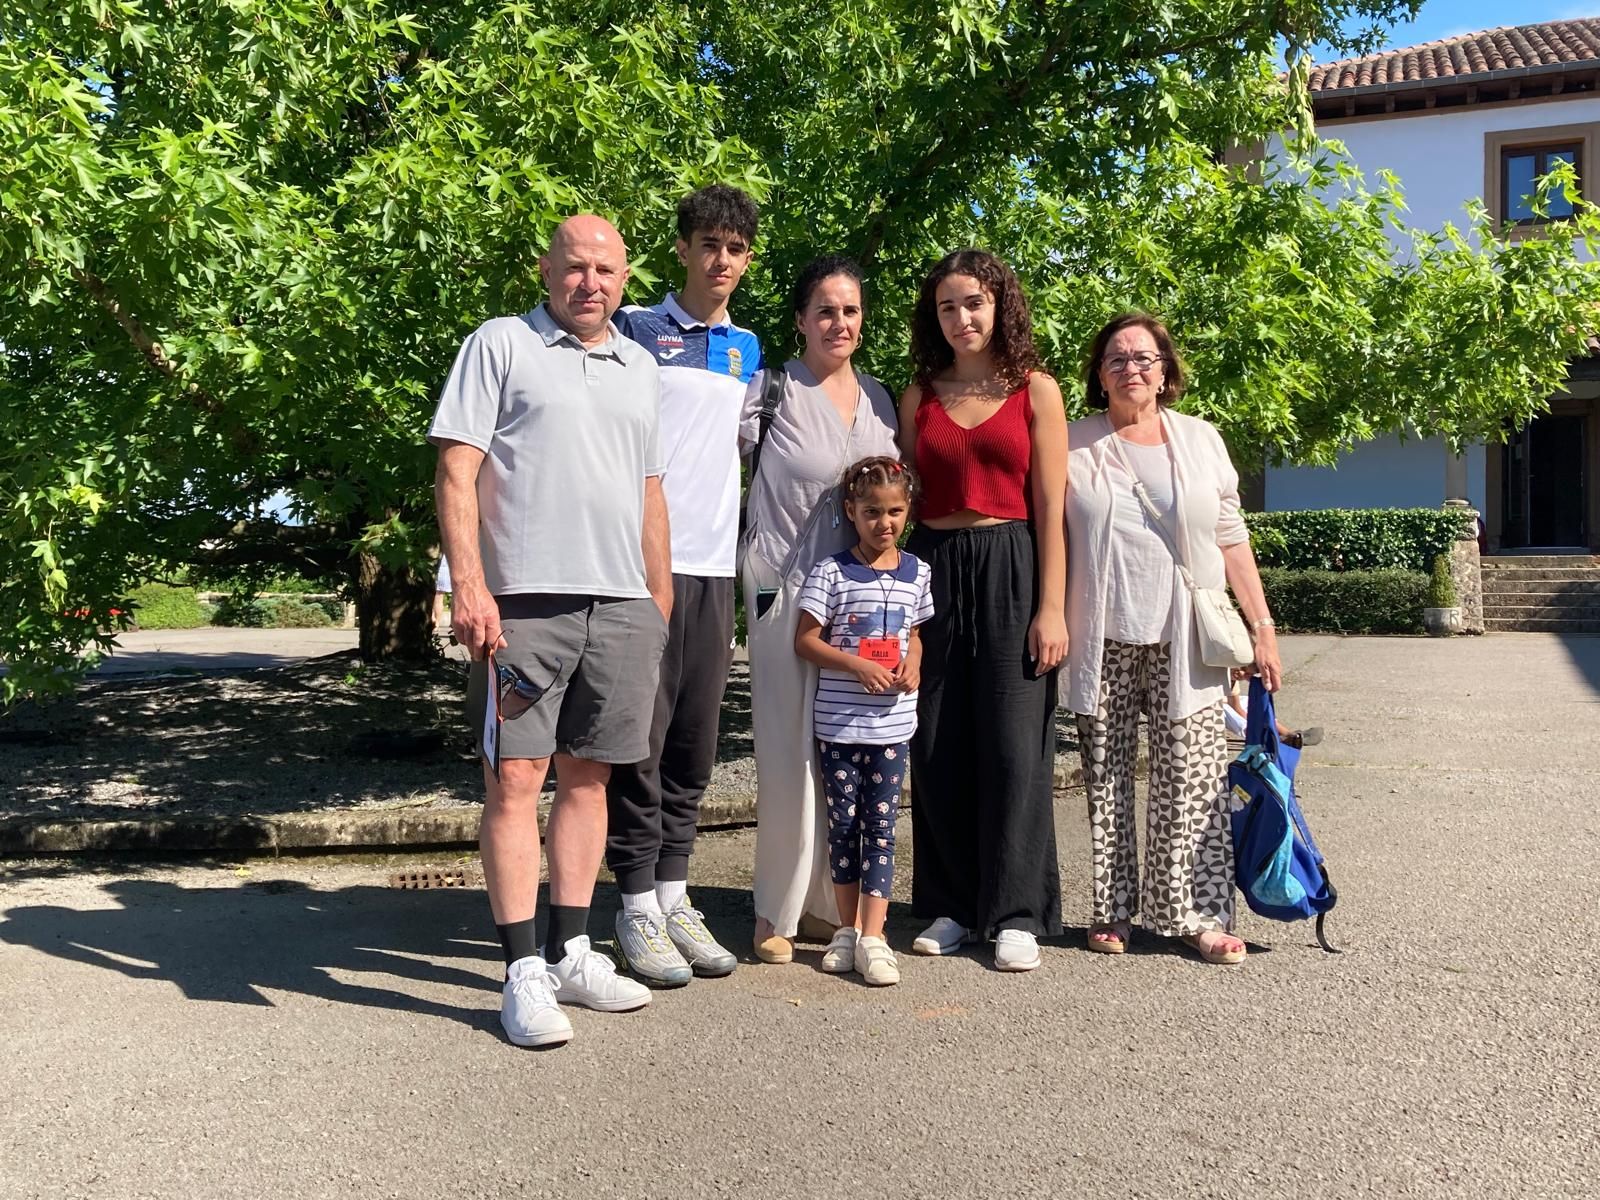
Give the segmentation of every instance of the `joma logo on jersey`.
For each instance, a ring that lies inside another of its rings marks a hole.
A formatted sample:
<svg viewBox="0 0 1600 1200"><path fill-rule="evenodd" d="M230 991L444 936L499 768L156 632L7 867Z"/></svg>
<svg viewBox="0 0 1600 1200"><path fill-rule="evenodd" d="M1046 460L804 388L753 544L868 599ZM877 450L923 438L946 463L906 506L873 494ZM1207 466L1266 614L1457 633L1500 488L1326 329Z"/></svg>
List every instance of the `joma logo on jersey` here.
<svg viewBox="0 0 1600 1200"><path fill-rule="evenodd" d="M728 369L730 375L737 377L742 375L742 355L739 349L730 347L727 352L728 356Z"/></svg>
<svg viewBox="0 0 1600 1200"><path fill-rule="evenodd" d="M685 351L682 337L676 333L664 332L656 336L658 358L663 361L670 361L682 355Z"/></svg>

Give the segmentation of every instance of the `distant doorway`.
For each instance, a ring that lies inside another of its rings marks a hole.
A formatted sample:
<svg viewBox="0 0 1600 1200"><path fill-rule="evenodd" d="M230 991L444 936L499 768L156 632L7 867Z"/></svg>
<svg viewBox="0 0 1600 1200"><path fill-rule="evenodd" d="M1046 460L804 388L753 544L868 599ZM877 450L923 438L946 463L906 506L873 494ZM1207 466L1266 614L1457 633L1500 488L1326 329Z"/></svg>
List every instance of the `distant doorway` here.
<svg viewBox="0 0 1600 1200"><path fill-rule="evenodd" d="M1503 449L1504 509L1503 543L1507 548L1560 547L1581 547L1587 544L1586 514L1588 481L1586 475L1587 415L1551 415L1536 418L1508 440Z"/></svg>

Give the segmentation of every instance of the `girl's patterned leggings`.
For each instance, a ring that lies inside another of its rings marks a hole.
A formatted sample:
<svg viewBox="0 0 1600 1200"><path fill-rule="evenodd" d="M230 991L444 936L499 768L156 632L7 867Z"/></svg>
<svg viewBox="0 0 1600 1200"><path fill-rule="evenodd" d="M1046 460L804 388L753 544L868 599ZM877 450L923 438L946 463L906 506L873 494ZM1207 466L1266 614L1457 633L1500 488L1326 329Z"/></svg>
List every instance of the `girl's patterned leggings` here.
<svg viewBox="0 0 1600 1200"><path fill-rule="evenodd" d="M860 883L862 895L887 899L892 891L895 821L908 754L907 743L885 746L849 744L819 740L820 764L828 801L828 837L831 878L835 884Z"/></svg>

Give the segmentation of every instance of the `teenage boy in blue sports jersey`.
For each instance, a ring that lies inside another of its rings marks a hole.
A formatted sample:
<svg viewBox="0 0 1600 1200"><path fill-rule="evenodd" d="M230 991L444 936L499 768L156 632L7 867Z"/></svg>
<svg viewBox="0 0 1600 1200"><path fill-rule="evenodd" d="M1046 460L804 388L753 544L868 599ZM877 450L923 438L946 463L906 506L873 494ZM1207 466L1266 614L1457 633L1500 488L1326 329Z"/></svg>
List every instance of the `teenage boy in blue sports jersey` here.
<svg viewBox="0 0 1600 1200"><path fill-rule="evenodd" d="M714 765L720 709L732 657L736 544L740 503L738 423L748 381L762 366L758 338L728 320L728 303L751 261L759 211L749 196L735 188L715 184L690 194L678 204L676 252L685 272L683 288L652 307L630 307L617 314L618 328L653 355L661 369L660 430L663 486L670 520L674 600L653 715L648 758L635 766L614 768L608 787L609 826L606 857L623 897L615 927L618 947L636 976L659 987L686 984L692 977L731 974L737 959L715 941L685 894L700 800Z"/></svg>

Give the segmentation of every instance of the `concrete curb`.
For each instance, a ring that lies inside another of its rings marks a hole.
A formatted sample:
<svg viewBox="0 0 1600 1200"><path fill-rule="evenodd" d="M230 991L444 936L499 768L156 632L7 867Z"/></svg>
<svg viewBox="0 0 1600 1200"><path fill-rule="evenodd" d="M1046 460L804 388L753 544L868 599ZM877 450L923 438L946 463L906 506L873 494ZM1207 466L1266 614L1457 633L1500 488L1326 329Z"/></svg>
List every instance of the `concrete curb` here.
<svg viewBox="0 0 1600 1200"><path fill-rule="evenodd" d="M358 809L231 817L182 817L87 821L16 818L0 820L0 856L93 854L133 852L228 852L266 855L341 850L397 850L476 845L481 806L473 805L440 808ZM750 825L756 820L754 795L708 798L701 805L700 829L716 829ZM1058 791L1082 786L1081 766L1073 762L1056 766L1055 787Z"/></svg>

